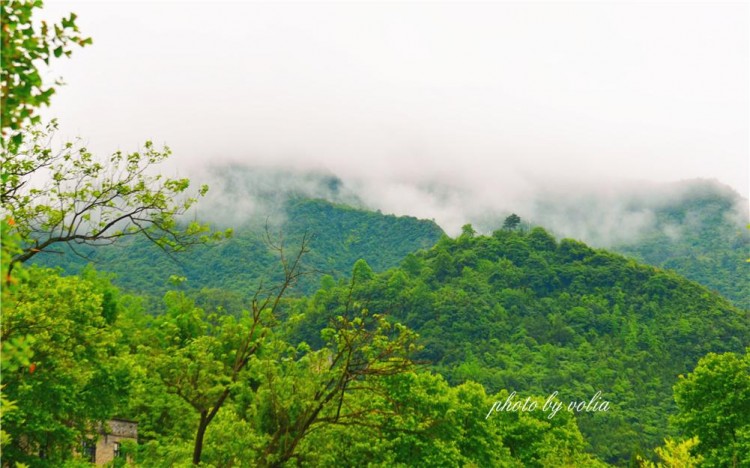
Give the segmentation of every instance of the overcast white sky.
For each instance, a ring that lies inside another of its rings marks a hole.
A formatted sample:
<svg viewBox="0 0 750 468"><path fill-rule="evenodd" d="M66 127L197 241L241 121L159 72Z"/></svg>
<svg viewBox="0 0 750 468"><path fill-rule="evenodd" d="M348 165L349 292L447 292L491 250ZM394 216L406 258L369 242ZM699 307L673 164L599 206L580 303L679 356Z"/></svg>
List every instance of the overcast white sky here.
<svg viewBox="0 0 750 468"><path fill-rule="evenodd" d="M466 189L488 200L508 198L550 183L618 179L669 181L698 177L718 179L748 197L749 68L748 3L737 3L395 3L227 3L207 2L47 2L47 16L54 17L76 11L81 29L94 38L94 45L75 52L71 59L55 62L49 77L62 75L68 84L58 90L49 113L60 118L65 136L81 135L96 151L130 150L146 139L169 143L182 170L199 175L201 165L229 161L327 169L345 178L363 179L384 209L431 217L415 208L410 187L436 182Z"/></svg>

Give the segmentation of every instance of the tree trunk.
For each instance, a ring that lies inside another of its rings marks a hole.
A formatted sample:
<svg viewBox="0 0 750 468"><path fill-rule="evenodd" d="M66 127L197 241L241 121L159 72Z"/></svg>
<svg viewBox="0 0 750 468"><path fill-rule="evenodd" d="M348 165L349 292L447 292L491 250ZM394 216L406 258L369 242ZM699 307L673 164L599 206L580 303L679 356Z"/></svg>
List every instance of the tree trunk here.
<svg viewBox="0 0 750 468"><path fill-rule="evenodd" d="M198 429L196 434L194 450L193 457L193 465L199 465L201 460L203 441L205 433L207 427L209 422L208 415L208 411L202 411Z"/></svg>

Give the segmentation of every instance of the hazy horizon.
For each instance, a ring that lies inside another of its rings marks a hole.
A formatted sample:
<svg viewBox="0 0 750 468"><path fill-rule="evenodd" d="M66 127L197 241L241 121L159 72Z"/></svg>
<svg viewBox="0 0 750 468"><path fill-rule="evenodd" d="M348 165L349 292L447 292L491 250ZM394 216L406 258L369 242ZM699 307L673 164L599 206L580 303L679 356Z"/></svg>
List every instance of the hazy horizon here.
<svg viewBox="0 0 750 468"><path fill-rule="evenodd" d="M81 31L94 38L94 45L75 52L71 59L54 62L48 77L62 76L68 85L60 87L46 116L60 118L62 137L82 136L88 147L104 155L117 149L134 150L148 138L173 148L172 170L202 183L210 167L230 163L328 172L355 183L362 199L382 211L439 219L451 229L478 209L513 209L513 204L537 198L540 193L573 193L587 186L613 187L625 184L671 182L693 178L716 179L747 197L749 128L748 4L623 3L353 3L49 2L45 15L53 19L75 11ZM425 187L448 187L445 198L424 198Z"/></svg>

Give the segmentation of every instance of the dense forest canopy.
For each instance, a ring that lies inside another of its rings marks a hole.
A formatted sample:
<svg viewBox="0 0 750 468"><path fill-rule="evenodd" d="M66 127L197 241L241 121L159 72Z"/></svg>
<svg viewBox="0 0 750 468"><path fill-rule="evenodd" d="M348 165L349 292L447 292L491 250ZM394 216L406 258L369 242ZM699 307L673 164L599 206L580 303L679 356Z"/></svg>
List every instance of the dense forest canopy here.
<svg viewBox="0 0 750 468"><path fill-rule="evenodd" d="M476 236L469 226L456 240L445 237L432 249L407 256L400 266L380 275L353 273L360 281L353 290L345 283L327 285L310 299L301 299L297 306L305 316L296 333L297 339L317 344L316 333L350 296L374 310L387 310L393 317L418 332L424 348L415 356L428 362L453 385L476 380L491 392L503 389L542 395L560 391L570 398L592 397L599 390L614 401L612 412L579 415L578 422L593 451L604 460L623 464L635 450L647 451L669 433L668 417L677 411L670 394L678 375L689 372L702 356L710 352L742 352L750 341L750 315L716 294L671 272L643 265L616 254L591 248L573 239L556 240L540 227L527 232L515 228L496 231L492 236Z"/></svg>
<svg viewBox="0 0 750 468"><path fill-rule="evenodd" d="M131 239L111 246L92 248L77 248L80 256L68 249L63 255L38 256L39 262L47 266L60 266L70 273L78 273L90 263L102 270L117 274L114 282L129 292L160 297L170 288L169 277L174 276L185 277L184 287L190 290L219 289L245 296L255 290L262 280L278 280L277 269L278 257L269 244L282 242L290 248L294 247L305 234L309 234L309 251L303 260L303 267L309 274L301 277L295 286L295 292L310 294L318 288L321 276L327 274L339 278L347 277L357 259L364 259L378 271L383 271L398 264L405 255L417 250L431 247L444 233L435 223L410 217L399 217L372 212L318 199L291 198L283 202L282 221L276 224L265 224L262 218L234 230L232 238L194 247L187 252L171 256L162 255L159 248L146 239Z"/></svg>
<svg viewBox="0 0 750 468"><path fill-rule="evenodd" d="M750 264L745 261L750 255L750 236L747 200L741 198L738 194L719 184L702 181L683 183L681 197L670 203L665 203L655 210L655 222L652 228L630 242L623 242L613 247L617 251L633 257L646 263L673 270L720 293L741 308L750 309Z"/></svg>

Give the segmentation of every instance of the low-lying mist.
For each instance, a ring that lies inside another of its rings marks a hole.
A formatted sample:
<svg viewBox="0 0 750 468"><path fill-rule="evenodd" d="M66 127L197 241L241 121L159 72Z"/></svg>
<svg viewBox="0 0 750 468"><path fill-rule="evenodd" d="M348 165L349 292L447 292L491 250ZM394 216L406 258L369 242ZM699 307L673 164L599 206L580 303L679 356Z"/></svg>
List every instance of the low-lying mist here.
<svg viewBox="0 0 750 468"><path fill-rule="evenodd" d="M678 239L685 230L697 228L702 209L718 208L727 220L742 230L748 222L748 201L727 186L715 180L695 179L669 183L637 181L584 181L518 180L516 184L456 177L390 178L366 178L359 176L342 176L323 170L304 170L269 166L257 167L232 164L212 167L196 179L201 183L208 183L211 189L193 215L223 227L239 227L243 225L264 223L279 224L284 220L283 202L290 197L319 198L356 207L434 220L451 236L457 235L464 224L471 223L479 233L489 233L501 227L505 217L512 213L518 214L526 224L543 226L557 236L579 239L598 247L609 247L631 243L648 234L659 232ZM686 202L691 207L685 211Z"/></svg>

